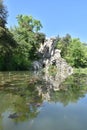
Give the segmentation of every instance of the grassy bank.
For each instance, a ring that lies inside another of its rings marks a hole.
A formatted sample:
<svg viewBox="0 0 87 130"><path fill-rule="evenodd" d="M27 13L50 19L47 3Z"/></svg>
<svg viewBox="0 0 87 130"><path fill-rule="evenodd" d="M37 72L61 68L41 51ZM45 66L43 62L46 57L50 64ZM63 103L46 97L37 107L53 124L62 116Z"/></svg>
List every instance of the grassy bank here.
<svg viewBox="0 0 87 130"><path fill-rule="evenodd" d="M87 68L74 68L74 73L87 74Z"/></svg>

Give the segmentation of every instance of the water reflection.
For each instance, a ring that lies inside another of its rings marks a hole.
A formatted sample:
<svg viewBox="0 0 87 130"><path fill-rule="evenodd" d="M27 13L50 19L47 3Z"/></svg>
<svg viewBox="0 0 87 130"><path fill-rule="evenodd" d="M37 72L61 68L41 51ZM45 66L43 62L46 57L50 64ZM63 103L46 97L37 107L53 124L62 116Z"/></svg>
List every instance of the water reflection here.
<svg viewBox="0 0 87 130"><path fill-rule="evenodd" d="M0 83L0 113L1 117L0 118L4 117L3 116L3 112L7 111L8 109L8 118L14 119L16 122L23 121L28 119L32 119L36 117L39 112L39 107L41 106L42 100L41 96L38 96L38 92L35 87L35 84L37 79L35 79L35 76L33 82L31 82L32 78L32 74L31 76L31 80L30 78L30 74L20 73L16 73L18 74L14 73L9 75L9 73L4 73L3 72L2 77L0 73L1 78Z"/></svg>
<svg viewBox="0 0 87 130"><path fill-rule="evenodd" d="M58 76L59 77L55 76L55 77L53 76L43 77L42 81L43 81L41 85L40 83L37 87L38 91L40 95L42 94L43 99L49 101L60 102L64 104L62 105L68 105L68 103L73 102L75 103L76 102L80 99L78 98L84 97L87 92L87 75L83 74L74 74L70 76L65 80L62 76L62 78Z"/></svg>
<svg viewBox="0 0 87 130"><path fill-rule="evenodd" d="M66 80L61 78L62 77L53 76L38 74L32 74L28 72L3 72L5 73L0 73L0 126L1 128L0 129L3 130L4 127L6 125L2 126L3 122L8 122L12 123L13 120L15 123L20 122L24 122L28 120L32 125L33 119L37 118L40 113L41 113L41 109L44 109L44 101L52 103L61 103L64 105L62 106L67 106L71 103L76 103L87 94L87 75L80 75L75 74L67 78ZM4 130L11 130L12 129L8 127L8 129L6 127ZM47 106L46 103L45 106Z"/></svg>

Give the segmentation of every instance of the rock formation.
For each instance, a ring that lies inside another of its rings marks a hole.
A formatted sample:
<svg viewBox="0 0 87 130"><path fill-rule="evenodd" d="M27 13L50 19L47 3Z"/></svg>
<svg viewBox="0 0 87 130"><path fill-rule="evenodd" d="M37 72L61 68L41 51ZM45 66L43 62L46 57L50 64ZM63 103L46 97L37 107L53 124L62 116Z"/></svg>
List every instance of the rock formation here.
<svg viewBox="0 0 87 130"><path fill-rule="evenodd" d="M34 61L33 64L33 68L34 70L38 70L42 68L44 68L47 74L50 66L55 66L57 69L59 75L60 73L61 77L65 77L64 78L73 73L73 71L72 67L68 65L66 61L61 57L60 52L62 52L58 49L55 49L56 42L56 38L50 38L46 39L44 43L42 43L38 51L38 54L40 58L38 61Z"/></svg>

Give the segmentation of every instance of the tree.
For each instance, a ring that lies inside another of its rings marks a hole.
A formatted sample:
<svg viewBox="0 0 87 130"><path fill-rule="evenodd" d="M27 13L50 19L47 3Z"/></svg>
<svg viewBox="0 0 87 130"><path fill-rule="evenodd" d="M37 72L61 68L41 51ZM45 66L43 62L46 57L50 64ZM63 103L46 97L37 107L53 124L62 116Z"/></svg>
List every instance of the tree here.
<svg viewBox="0 0 87 130"><path fill-rule="evenodd" d="M17 46L16 42L13 37L12 33L5 27L5 25L7 22L7 13L8 13L5 6L4 5L2 0L0 0L0 70L6 70L10 69L12 65L11 64L11 59L13 52L14 48Z"/></svg>
<svg viewBox="0 0 87 130"><path fill-rule="evenodd" d="M57 43L56 44L56 48L60 49L61 51L61 55L65 60L66 58L66 60L71 66L76 67L87 67L87 57L86 59L87 55L86 51L87 53L87 48L83 45L79 39L77 38L72 39L70 35L68 33L66 36L61 38L61 37L58 36L56 41Z"/></svg>
<svg viewBox="0 0 87 130"><path fill-rule="evenodd" d="M14 48L16 48L17 44L13 37L12 33L10 32L8 31L10 30L0 27L0 70L7 70L11 69L12 64L11 61L12 56Z"/></svg>
<svg viewBox="0 0 87 130"><path fill-rule="evenodd" d="M42 27L42 25L40 21L35 19L31 16L23 15L19 15L16 17L19 25L19 27L24 28L26 28L27 31L36 32L38 32Z"/></svg>
<svg viewBox="0 0 87 130"><path fill-rule="evenodd" d="M36 49L33 51L37 50L37 49L39 45L39 43L44 42L45 38L45 35L44 34L39 32L39 31L42 27L42 25L40 21L35 19L31 16L21 15L19 15L17 16L18 26L16 26L13 28L11 28L11 32L13 33L14 37L17 42L17 43L22 45L22 43L26 44L28 45L30 50L33 48Z"/></svg>
<svg viewBox="0 0 87 130"><path fill-rule="evenodd" d="M68 47L68 52L65 58L66 58L66 60L74 67L78 67L76 68L81 67L86 67L87 65L87 60L85 51L85 47L80 41L78 38L74 38L74 40L73 38L69 46Z"/></svg>
<svg viewBox="0 0 87 130"><path fill-rule="evenodd" d="M8 13L5 6L4 7L3 0L0 0L0 26L4 28L5 28L5 24L7 23L7 17Z"/></svg>
<svg viewBox="0 0 87 130"><path fill-rule="evenodd" d="M56 42L56 47L61 50L61 55L64 59L67 54L67 49L71 41L71 36L68 34L66 34L66 36L61 38L58 36L56 40L57 44Z"/></svg>
<svg viewBox="0 0 87 130"><path fill-rule="evenodd" d="M41 27L42 27L42 26L39 20L34 19L32 16L20 15L17 16L18 26L16 26L10 30L14 36L14 38L16 41L18 45L18 46L15 50L13 56L13 60L14 64L13 62L14 65L12 65L17 67L14 67L18 70L29 69L30 64L32 60L34 60L38 58L37 53L37 51L40 45L40 43L44 42L45 38L45 35L44 34L39 32Z"/></svg>

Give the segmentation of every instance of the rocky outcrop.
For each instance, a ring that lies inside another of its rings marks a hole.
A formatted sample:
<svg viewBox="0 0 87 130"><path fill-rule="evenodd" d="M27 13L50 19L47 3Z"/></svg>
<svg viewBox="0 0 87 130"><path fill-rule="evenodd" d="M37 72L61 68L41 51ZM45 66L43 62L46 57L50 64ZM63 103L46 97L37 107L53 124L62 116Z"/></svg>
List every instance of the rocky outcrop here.
<svg viewBox="0 0 87 130"><path fill-rule="evenodd" d="M53 65L54 67L55 65L57 69L61 76L62 77L67 77L67 76L72 74L73 72L73 71L72 67L68 65L66 61L61 57L60 52L62 52L58 49L55 49L56 42L56 38L50 38L46 39L44 43L42 43L38 51L38 52L40 59L41 60L35 61L33 63L33 69L36 70L40 70L38 69L44 68L46 71L47 74L48 72L49 67Z"/></svg>

